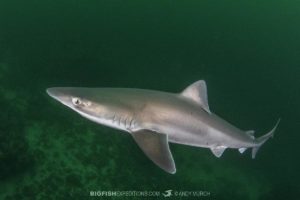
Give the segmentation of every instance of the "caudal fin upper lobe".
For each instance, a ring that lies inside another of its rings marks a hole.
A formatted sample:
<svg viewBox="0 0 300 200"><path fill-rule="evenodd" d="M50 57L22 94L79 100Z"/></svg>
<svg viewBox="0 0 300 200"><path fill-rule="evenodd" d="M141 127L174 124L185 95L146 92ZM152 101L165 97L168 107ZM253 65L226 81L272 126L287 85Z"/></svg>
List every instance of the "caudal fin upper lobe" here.
<svg viewBox="0 0 300 200"><path fill-rule="evenodd" d="M270 138L274 136L274 133L281 119L278 119L277 123L276 124L271 131L270 131L266 134L260 137L255 139L255 143L258 145L254 147L252 149L252 158L254 159L260 147Z"/></svg>

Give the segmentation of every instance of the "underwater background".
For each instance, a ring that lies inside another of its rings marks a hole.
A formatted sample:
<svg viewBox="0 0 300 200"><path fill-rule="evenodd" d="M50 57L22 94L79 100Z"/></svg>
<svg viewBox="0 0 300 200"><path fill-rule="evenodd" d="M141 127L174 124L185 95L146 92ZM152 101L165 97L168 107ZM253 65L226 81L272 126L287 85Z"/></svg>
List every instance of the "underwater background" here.
<svg viewBox="0 0 300 200"><path fill-rule="evenodd" d="M265 1L166 0L153 1L135 0L27 0L0 0L0 199L10 200L21 199L103 199L99 196L90 196L91 191L175 191L209 191L210 196L196 197L202 199L298 199L300 195L299 133L300 125L300 1ZM259 151L256 159L252 160L249 149L242 156L237 150L227 149L221 158L217 158L207 149L170 144L178 172L174 175L168 174L152 163L142 152L129 135L88 121L51 98L45 92L46 88L58 86L91 87L118 87L141 88L174 92L179 92L192 83L201 79L206 80L210 107L212 111L243 130L254 129L256 137L267 133L275 124L278 118L282 119L273 139L269 140ZM140 199L141 197L123 196L119 197L106 197L112 199ZM178 199L197 198L189 196ZM165 199L162 195L157 198Z"/></svg>

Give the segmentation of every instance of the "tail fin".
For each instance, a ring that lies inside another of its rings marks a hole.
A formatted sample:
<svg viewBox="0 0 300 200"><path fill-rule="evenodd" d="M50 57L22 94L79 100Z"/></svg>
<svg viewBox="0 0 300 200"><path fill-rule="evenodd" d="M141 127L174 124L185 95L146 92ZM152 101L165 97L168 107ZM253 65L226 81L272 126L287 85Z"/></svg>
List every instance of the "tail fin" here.
<svg viewBox="0 0 300 200"><path fill-rule="evenodd" d="M254 147L252 149L252 158L254 159L260 147L271 137L273 137L275 131L281 119L279 118L276 124L272 130L266 134L260 137L255 139L255 143L258 145Z"/></svg>

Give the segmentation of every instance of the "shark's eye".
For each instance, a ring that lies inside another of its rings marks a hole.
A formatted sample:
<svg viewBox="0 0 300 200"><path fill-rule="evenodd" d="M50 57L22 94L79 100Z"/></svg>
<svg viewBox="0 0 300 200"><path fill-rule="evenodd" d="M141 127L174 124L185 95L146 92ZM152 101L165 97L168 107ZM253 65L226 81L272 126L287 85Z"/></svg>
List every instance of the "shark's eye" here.
<svg viewBox="0 0 300 200"><path fill-rule="evenodd" d="M72 103L75 105L80 105L81 104L81 100L78 98L74 97L73 99L72 97Z"/></svg>

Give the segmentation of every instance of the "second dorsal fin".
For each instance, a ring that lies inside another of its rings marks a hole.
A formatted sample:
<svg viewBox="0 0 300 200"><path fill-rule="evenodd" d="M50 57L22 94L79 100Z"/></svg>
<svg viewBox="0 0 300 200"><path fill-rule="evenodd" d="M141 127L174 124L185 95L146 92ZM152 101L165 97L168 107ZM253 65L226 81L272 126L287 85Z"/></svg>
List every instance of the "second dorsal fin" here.
<svg viewBox="0 0 300 200"><path fill-rule="evenodd" d="M209 108L208 102L207 89L206 84L204 80L200 80L192 84L182 91L181 95L192 100L200 105L206 112L211 113L211 112Z"/></svg>
<svg viewBox="0 0 300 200"><path fill-rule="evenodd" d="M253 130L249 130L245 132L248 136L249 135L252 139L256 138L254 136L255 131Z"/></svg>

